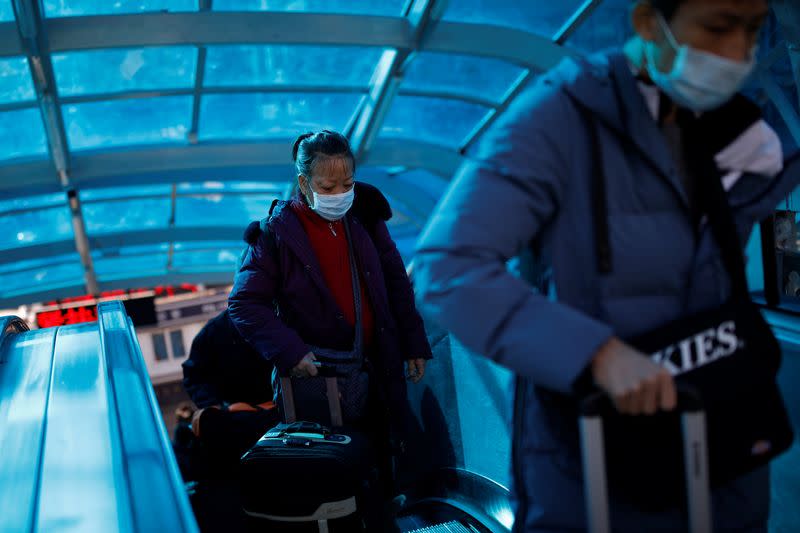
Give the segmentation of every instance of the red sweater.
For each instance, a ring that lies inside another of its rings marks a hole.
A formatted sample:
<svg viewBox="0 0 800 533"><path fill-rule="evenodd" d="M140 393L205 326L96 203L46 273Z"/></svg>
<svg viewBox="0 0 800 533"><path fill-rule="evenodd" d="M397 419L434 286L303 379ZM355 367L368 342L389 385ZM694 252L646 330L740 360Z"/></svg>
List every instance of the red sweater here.
<svg viewBox="0 0 800 533"><path fill-rule="evenodd" d="M313 250L319 262L324 280L347 321L351 326L355 325L355 309L349 255L346 236L342 221L329 222L318 215L299 199L291 203L292 209L298 216L310 241ZM365 290L366 285L360 272L359 277L361 289L363 339L365 348L370 347L374 336L374 318L370 302Z"/></svg>

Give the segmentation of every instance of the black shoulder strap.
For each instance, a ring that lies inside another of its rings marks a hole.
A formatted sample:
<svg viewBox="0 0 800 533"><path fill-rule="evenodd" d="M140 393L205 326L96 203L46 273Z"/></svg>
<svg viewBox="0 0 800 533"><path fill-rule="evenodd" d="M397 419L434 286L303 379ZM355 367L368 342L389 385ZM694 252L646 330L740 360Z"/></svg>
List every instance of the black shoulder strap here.
<svg viewBox="0 0 800 533"><path fill-rule="evenodd" d="M714 155L707 145L701 129L692 126L690 118L688 124L682 128L683 141L688 167L697 184L699 196L714 237L721 251L723 263L731 278L732 292L735 297L750 298L746 278L746 269L743 254L743 248L728 199L722 183L722 173L716 163Z"/></svg>

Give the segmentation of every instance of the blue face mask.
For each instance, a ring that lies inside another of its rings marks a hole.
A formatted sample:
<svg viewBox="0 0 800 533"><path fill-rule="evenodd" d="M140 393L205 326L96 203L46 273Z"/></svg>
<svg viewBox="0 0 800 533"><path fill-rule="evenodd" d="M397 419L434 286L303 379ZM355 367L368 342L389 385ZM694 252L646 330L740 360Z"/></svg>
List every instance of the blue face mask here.
<svg viewBox="0 0 800 533"><path fill-rule="evenodd" d="M312 189L313 201L310 206L312 210L325 219L329 221L335 221L343 218L352 206L354 199L354 187L347 192L338 194L319 194Z"/></svg>
<svg viewBox="0 0 800 533"><path fill-rule="evenodd" d="M657 13L657 17L670 45L675 50L676 55L670 72L663 73L656 67L655 54L656 44L652 42L645 42L645 50L650 78L663 92L679 105L698 112L707 111L718 107L730 100L741 87L754 68L756 49L752 50L747 61L733 61L710 53L697 50L685 45L679 45L667 23L661 14Z"/></svg>

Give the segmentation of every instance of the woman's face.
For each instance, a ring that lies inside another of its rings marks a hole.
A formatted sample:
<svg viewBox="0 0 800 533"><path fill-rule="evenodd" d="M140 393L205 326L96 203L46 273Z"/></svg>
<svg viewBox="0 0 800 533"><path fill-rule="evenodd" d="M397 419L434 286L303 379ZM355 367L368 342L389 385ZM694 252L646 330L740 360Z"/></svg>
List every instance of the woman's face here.
<svg viewBox="0 0 800 533"><path fill-rule="evenodd" d="M310 179L302 174L298 176L298 183L301 191L311 206L313 203L313 191L320 195L342 194L352 189L354 185L354 176L353 163L349 157L337 157L323 158L315 165Z"/></svg>
<svg viewBox="0 0 800 533"><path fill-rule="evenodd" d="M685 44L697 50L714 54L720 57L735 61L746 61L757 42L760 30L769 12L768 0L685 0L679 7L668 24L679 46ZM658 21L656 11L644 1L635 9L633 18L636 31L644 40L653 41L659 46L656 56L657 66L663 73L671 70L676 53Z"/></svg>

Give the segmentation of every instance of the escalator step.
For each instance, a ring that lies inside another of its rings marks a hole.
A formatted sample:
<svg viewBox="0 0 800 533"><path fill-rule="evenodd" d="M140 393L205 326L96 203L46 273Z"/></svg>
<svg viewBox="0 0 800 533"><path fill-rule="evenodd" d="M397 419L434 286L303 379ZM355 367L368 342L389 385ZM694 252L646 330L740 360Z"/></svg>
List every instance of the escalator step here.
<svg viewBox="0 0 800 533"><path fill-rule="evenodd" d="M451 521L410 531L407 533L474 533L474 529L466 527L461 522L455 521Z"/></svg>

